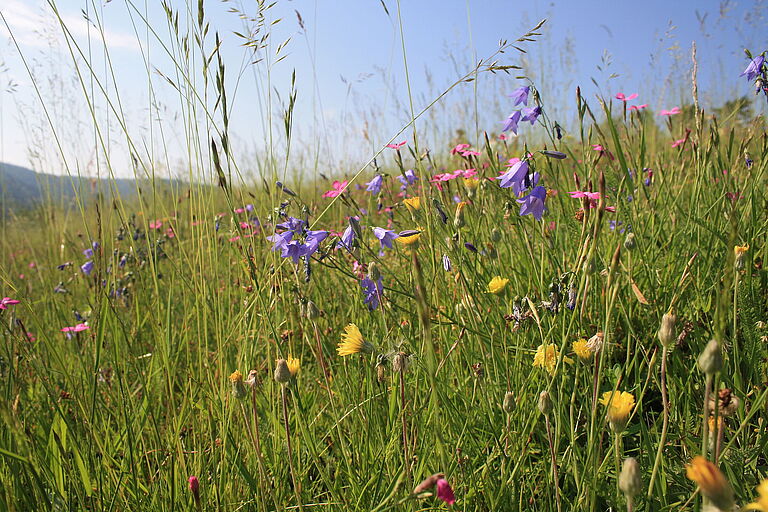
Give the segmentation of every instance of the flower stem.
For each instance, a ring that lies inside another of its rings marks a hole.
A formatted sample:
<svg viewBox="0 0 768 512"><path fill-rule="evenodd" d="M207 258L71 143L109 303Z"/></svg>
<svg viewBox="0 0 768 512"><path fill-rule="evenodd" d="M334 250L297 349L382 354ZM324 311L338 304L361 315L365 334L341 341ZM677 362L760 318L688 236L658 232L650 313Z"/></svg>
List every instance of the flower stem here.
<svg viewBox="0 0 768 512"><path fill-rule="evenodd" d="M669 402L667 394L666 379L667 360L668 352L667 347L663 347L661 365L661 390L663 405L663 422L661 435L648 488L648 498L651 498L653 493L653 487L660 464L666 439L669 419Z"/></svg>
<svg viewBox="0 0 768 512"><path fill-rule="evenodd" d="M290 471L293 484L294 492L295 492L299 510L303 510L301 499L301 493L299 485L297 481L292 458L292 450L287 403L286 385L281 385L282 406L283 412L283 417L286 434L287 450L289 466Z"/></svg>
<svg viewBox="0 0 768 512"><path fill-rule="evenodd" d="M550 452L555 491L555 494L558 512L561 512L561 502L559 488L559 481L557 465L552 434L551 426L548 415L545 415L545 421Z"/></svg>

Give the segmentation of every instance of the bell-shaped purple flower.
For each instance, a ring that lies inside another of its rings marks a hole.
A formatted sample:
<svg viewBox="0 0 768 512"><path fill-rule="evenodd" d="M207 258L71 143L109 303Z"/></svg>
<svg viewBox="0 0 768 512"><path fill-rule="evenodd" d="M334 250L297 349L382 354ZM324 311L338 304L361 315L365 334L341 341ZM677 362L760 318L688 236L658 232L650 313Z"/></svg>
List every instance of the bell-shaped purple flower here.
<svg viewBox="0 0 768 512"><path fill-rule="evenodd" d="M316 231L306 231L305 248L305 256L310 256L316 252L319 246L319 244L329 236L329 231L318 230Z"/></svg>
<svg viewBox="0 0 768 512"><path fill-rule="evenodd" d="M380 242L381 248L393 248L392 241L399 237L399 235L393 231L378 227L373 228L374 235Z"/></svg>
<svg viewBox="0 0 768 512"><path fill-rule="evenodd" d="M380 175L376 175L373 179L366 184L366 191L370 192L374 195L378 195L381 190L383 182L383 177Z"/></svg>
<svg viewBox="0 0 768 512"><path fill-rule="evenodd" d="M94 265L93 261L88 260L90 261L85 262L80 268L83 274L87 275L85 276L90 276L92 272Z"/></svg>
<svg viewBox="0 0 768 512"><path fill-rule="evenodd" d="M525 180L529 172L529 165L527 161L521 160L512 165L510 169L499 177L499 186L502 188L508 188L513 187L516 196L519 192L520 186Z"/></svg>
<svg viewBox="0 0 768 512"><path fill-rule="evenodd" d="M522 110L522 114L521 122L529 121L532 126L536 122L537 118L541 115L542 111L541 107L538 106L534 107L526 108Z"/></svg>
<svg viewBox="0 0 768 512"><path fill-rule="evenodd" d="M413 185L419 178L415 175L414 170L410 169L404 172L404 176L397 176L398 181L400 181L401 185L401 190L404 191L409 185Z"/></svg>
<svg viewBox="0 0 768 512"><path fill-rule="evenodd" d="M748 81L752 81L759 75L762 73L762 69L765 62L765 58L763 55L759 55L753 59L744 71L740 76L746 76Z"/></svg>
<svg viewBox="0 0 768 512"><path fill-rule="evenodd" d="M516 136L518 129L518 124L521 118L521 111L514 111L504 122L504 126L501 132L512 131Z"/></svg>
<svg viewBox="0 0 768 512"><path fill-rule="evenodd" d="M530 88L529 86L520 87L511 93L509 96L513 100L515 107L521 103L527 105Z"/></svg>
<svg viewBox="0 0 768 512"><path fill-rule="evenodd" d="M545 207L546 189L542 186L536 186L528 196L517 200L521 205L519 213L522 216L532 214L536 220L541 220Z"/></svg>
<svg viewBox="0 0 768 512"><path fill-rule="evenodd" d="M381 296L383 295L383 285L381 277L375 282L368 277L365 277L361 282L361 286L363 293L363 301L368 307L370 311L377 309L379 305Z"/></svg>

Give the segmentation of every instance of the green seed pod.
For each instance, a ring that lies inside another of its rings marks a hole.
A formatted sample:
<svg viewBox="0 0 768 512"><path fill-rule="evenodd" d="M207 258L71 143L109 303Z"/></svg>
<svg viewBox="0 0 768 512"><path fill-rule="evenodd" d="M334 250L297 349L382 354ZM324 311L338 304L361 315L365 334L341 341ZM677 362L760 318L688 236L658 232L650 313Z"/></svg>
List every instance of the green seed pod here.
<svg viewBox="0 0 768 512"><path fill-rule="evenodd" d="M719 344L716 339L711 339L708 343L705 348L699 356L697 361L700 369L705 375L713 375L722 369L723 363L722 352Z"/></svg>
<svg viewBox="0 0 768 512"><path fill-rule="evenodd" d="M505 394L503 400L502 407L505 413L510 414L515 410L516 404L514 397L514 394L510 391Z"/></svg>
<svg viewBox="0 0 768 512"><path fill-rule="evenodd" d="M619 487L620 489L628 500L637 495L642 489L642 483L639 465L635 458L630 457L623 461L622 468L619 478Z"/></svg>
<svg viewBox="0 0 768 512"><path fill-rule="evenodd" d="M546 416L550 414L553 408L553 404L550 395L547 391L542 391L539 396L538 404L538 408L540 412Z"/></svg>
<svg viewBox="0 0 768 512"><path fill-rule="evenodd" d="M658 337L662 345L667 348L670 349L676 340L675 327L677 316L671 311L664 314L662 318L660 328L658 332Z"/></svg>
<svg viewBox="0 0 768 512"><path fill-rule="evenodd" d="M632 231L626 235L624 243L624 247L628 250L632 250L636 247L635 235Z"/></svg>
<svg viewBox="0 0 768 512"><path fill-rule="evenodd" d="M286 360L284 359L278 359L276 365L274 376L275 381L279 383L284 384L288 382L291 377L291 373Z"/></svg>

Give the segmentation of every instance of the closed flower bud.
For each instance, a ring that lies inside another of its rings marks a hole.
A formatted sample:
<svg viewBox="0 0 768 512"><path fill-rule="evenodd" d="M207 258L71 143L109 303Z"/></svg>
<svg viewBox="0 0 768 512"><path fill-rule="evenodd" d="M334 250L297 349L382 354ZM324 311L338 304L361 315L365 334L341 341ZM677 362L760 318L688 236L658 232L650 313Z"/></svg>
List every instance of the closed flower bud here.
<svg viewBox="0 0 768 512"><path fill-rule="evenodd" d="M664 347L669 348L673 345L676 339L675 326L677 318L675 314L670 311L663 315L660 328L658 332L658 337L661 343Z"/></svg>
<svg viewBox="0 0 768 512"><path fill-rule="evenodd" d="M490 237L493 242L498 242L501 240L502 236L502 232L496 227L494 227L491 232Z"/></svg>
<svg viewBox="0 0 768 512"><path fill-rule="evenodd" d="M393 371L396 373L404 372L407 368L407 363L408 357L406 353L402 352L398 352L393 359Z"/></svg>
<svg viewBox="0 0 768 512"><path fill-rule="evenodd" d="M514 395L512 392L507 392L504 396L502 407L505 413L510 414L513 412L516 406Z"/></svg>
<svg viewBox="0 0 768 512"><path fill-rule="evenodd" d="M461 201L457 206L454 218L454 228L460 229L465 226L464 211L465 207L469 203Z"/></svg>
<svg viewBox="0 0 768 512"><path fill-rule="evenodd" d="M700 369L705 375L713 375L722 369L723 362L721 349L717 340L711 339L708 343L705 348L699 356L697 362Z"/></svg>
<svg viewBox="0 0 768 512"><path fill-rule="evenodd" d="M320 312L318 308L314 302L308 299L304 305L303 303L302 311L305 318L312 320L318 318L320 314Z"/></svg>
<svg viewBox="0 0 768 512"><path fill-rule="evenodd" d="M742 246L734 246L734 264L736 269L740 270L744 268L744 263L745 253L749 250L749 245Z"/></svg>
<svg viewBox="0 0 768 512"><path fill-rule="evenodd" d="M374 282L378 282L381 277L382 277L380 271L376 262L372 262L368 264L368 277Z"/></svg>
<svg viewBox="0 0 768 512"><path fill-rule="evenodd" d="M628 250L632 250L636 247L635 235L632 231L626 235L624 243L624 247Z"/></svg>
<svg viewBox="0 0 768 512"><path fill-rule="evenodd" d="M619 487L620 489L628 500L637 495L642 489L642 483L639 465L635 458L630 457L623 461L622 468L619 478Z"/></svg>
<svg viewBox="0 0 768 512"><path fill-rule="evenodd" d="M540 412L546 416L550 414L553 408L553 404L550 395L547 391L542 391L539 396L538 404L538 408Z"/></svg>
<svg viewBox="0 0 768 512"><path fill-rule="evenodd" d="M233 396L237 399L241 399L247 396L247 391L245 387L242 373L238 369L229 376L229 379L232 385L232 392Z"/></svg>
<svg viewBox="0 0 768 512"><path fill-rule="evenodd" d="M274 375L274 379L279 383L283 384L287 383L290 379L292 375L287 362L285 359L278 359L276 365Z"/></svg>

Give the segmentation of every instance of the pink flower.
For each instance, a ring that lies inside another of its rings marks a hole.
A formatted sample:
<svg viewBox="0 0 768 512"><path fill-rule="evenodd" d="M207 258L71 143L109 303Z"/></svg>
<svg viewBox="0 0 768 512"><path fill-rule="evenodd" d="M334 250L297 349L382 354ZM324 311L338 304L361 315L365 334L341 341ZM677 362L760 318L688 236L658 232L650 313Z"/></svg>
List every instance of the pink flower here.
<svg viewBox="0 0 768 512"><path fill-rule="evenodd" d="M638 97L638 93L634 93L627 97L622 93L616 93L616 98L625 102L630 101Z"/></svg>
<svg viewBox="0 0 768 512"><path fill-rule="evenodd" d="M175 233L172 227L168 227L165 232L165 235L169 238L173 238L175 237Z"/></svg>
<svg viewBox="0 0 768 512"><path fill-rule="evenodd" d="M20 301L6 297L5 297L0 300L0 310L4 310L7 309L7 306L12 305L18 304L21 302Z"/></svg>
<svg viewBox="0 0 768 512"><path fill-rule="evenodd" d="M437 497L446 503L450 505L454 504L456 500L452 489L447 480L443 479L439 479L436 484L437 492Z"/></svg>
<svg viewBox="0 0 768 512"><path fill-rule="evenodd" d="M648 105L647 104L644 104L640 105L634 105L629 107L629 110L634 110L636 111L642 109L647 108Z"/></svg>
<svg viewBox="0 0 768 512"><path fill-rule="evenodd" d="M62 332L67 333L74 332L76 333L89 329L89 326L85 323L80 323L75 326L71 327L65 327L59 330Z"/></svg>
<svg viewBox="0 0 768 512"><path fill-rule="evenodd" d="M604 151L604 147L601 145L597 144L593 144L592 147L594 151L598 151L600 152Z"/></svg>
<svg viewBox="0 0 768 512"><path fill-rule="evenodd" d="M685 137L684 139L678 139L671 143L671 147L674 148L678 147L686 141Z"/></svg>
<svg viewBox="0 0 768 512"><path fill-rule="evenodd" d="M188 478L189 488L196 503L199 504L200 500L199 491L199 479L195 476L191 476Z"/></svg>
<svg viewBox="0 0 768 512"><path fill-rule="evenodd" d="M236 208L234 211L234 213L239 214L241 214L245 212L245 209L243 208Z"/></svg>
<svg viewBox="0 0 768 512"><path fill-rule="evenodd" d="M600 192L576 191L572 191L567 193L573 198L587 198L593 201L599 200L600 196Z"/></svg>
<svg viewBox="0 0 768 512"><path fill-rule="evenodd" d="M499 140L505 141L507 140L507 136L506 135L502 133L503 134L500 134L498 138L499 138Z"/></svg>
<svg viewBox="0 0 768 512"><path fill-rule="evenodd" d="M387 144L386 147L392 149L398 150L403 147L406 143L407 141L403 140L405 141L403 141L399 143Z"/></svg>
<svg viewBox="0 0 768 512"><path fill-rule="evenodd" d="M679 107L675 107L670 110L667 110L663 109L658 115L668 116L675 115L681 113L681 111Z"/></svg>
<svg viewBox="0 0 768 512"><path fill-rule="evenodd" d="M148 226L149 226L150 229L157 229L159 230L162 226L163 225L162 221L158 220L154 220L156 221L150 221Z"/></svg>
<svg viewBox="0 0 768 512"><path fill-rule="evenodd" d="M472 150L468 151L464 151L460 154L464 157L475 156L480 156L480 153L476 151Z"/></svg>
<svg viewBox="0 0 768 512"><path fill-rule="evenodd" d="M336 197L342 194L345 190L347 186L348 182L347 180L340 182L337 180L333 182L331 190L325 192L322 196L324 198L331 198Z"/></svg>
<svg viewBox="0 0 768 512"><path fill-rule="evenodd" d="M456 145L452 150L451 148L450 154L453 155L460 153L470 148L471 148L470 144L462 143L464 144L460 144Z"/></svg>

